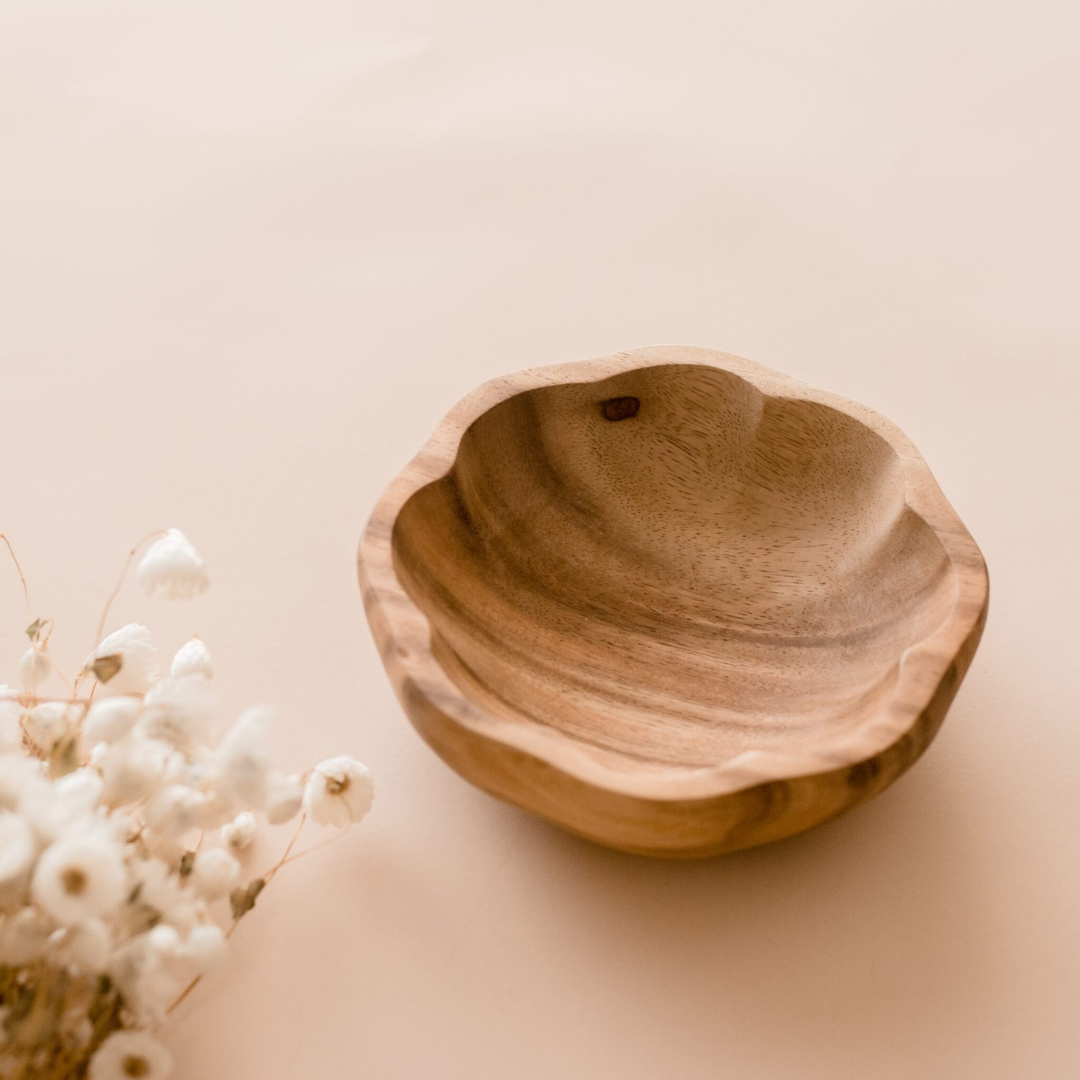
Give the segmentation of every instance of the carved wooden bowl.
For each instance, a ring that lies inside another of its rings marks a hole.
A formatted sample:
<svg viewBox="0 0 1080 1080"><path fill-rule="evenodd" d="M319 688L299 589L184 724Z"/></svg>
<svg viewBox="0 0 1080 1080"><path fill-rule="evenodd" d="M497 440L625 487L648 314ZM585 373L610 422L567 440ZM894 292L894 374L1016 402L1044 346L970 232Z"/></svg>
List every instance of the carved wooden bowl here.
<svg viewBox="0 0 1080 1080"><path fill-rule="evenodd" d="M627 851L674 857L711 855L779 839L830 819L883 790L915 761L933 738L976 649L988 605L988 578L980 552L909 440L874 412L732 355L685 347L655 347L591 361L520 372L486 383L459 403L378 503L361 543L361 578L368 617L396 692L420 735L456 770L475 785L590 839Z"/></svg>

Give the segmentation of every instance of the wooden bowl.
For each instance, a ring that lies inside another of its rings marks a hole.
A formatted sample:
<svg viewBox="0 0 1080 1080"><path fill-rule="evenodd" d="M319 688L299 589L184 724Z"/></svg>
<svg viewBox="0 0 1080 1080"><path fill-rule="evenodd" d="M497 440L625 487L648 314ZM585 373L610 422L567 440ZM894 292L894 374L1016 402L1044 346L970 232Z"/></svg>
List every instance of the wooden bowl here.
<svg viewBox="0 0 1080 1080"><path fill-rule="evenodd" d="M361 543L360 574L367 614L395 690L419 734L457 771L476 786L592 840L627 851L673 857L710 856L786 837L836 816L884 789L913 763L932 740L976 649L987 611L989 581L981 554L912 444L895 426L870 410L734 356L702 349L664 346L512 374L486 383L461 401L379 501Z"/></svg>

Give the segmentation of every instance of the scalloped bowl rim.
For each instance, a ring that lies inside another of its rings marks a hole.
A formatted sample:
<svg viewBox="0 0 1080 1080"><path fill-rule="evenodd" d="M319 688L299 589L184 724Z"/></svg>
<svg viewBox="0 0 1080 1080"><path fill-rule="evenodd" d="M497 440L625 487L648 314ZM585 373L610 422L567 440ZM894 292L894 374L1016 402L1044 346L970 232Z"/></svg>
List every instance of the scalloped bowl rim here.
<svg viewBox="0 0 1080 1080"><path fill-rule="evenodd" d="M369 618L383 618L387 627L384 661L400 699L419 694L444 715L472 733L532 757L582 783L628 797L662 801L714 799L765 783L815 775L854 766L885 751L911 730L936 693L960 648L980 627L988 602L989 580L982 555L914 445L895 424L869 408L832 393L816 389L755 362L734 355L698 347L661 345L627 351L600 358L526 369L485 382L464 397L380 498L359 545L359 573ZM498 403L520 393L555 384L596 382L631 370L672 364L709 366L735 374L768 396L816 402L848 415L886 439L902 463L906 504L932 528L956 573L956 595L950 612L931 634L904 650L890 701L882 711L855 729L825 735L813 746L792 754L776 748L747 750L719 764L692 769L676 766L643 774L614 769L576 746L572 737L553 729L498 717L475 705L448 676L431 652L429 619L404 589L395 570L392 549L393 523L412 494L446 475L454 465L461 436L476 419Z"/></svg>

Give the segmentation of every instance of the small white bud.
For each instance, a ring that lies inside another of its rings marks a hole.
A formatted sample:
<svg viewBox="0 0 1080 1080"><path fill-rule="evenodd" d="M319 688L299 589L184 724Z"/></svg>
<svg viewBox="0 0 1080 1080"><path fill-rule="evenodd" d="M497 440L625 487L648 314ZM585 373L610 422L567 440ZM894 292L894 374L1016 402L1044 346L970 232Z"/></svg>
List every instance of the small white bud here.
<svg viewBox="0 0 1080 1080"><path fill-rule="evenodd" d="M21 683L25 691L29 693L34 693L40 685L44 683L52 672L52 665L44 651L33 645L20 659L18 669Z"/></svg>
<svg viewBox="0 0 1080 1080"><path fill-rule="evenodd" d="M213 664L210 652L200 638L194 637L176 653L171 665L171 673L174 678L180 678L193 675L200 675L208 679L213 676Z"/></svg>
<svg viewBox="0 0 1080 1080"><path fill-rule="evenodd" d="M145 818L147 825L165 839L176 839L197 826L199 809L205 796L181 784L170 784L156 793L146 805Z"/></svg>
<svg viewBox="0 0 1080 1080"><path fill-rule="evenodd" d="M21 724L22 708L15 693L5 686L0 685L0 754L14 752L21 749L23 734Z"/></svg>
<svg viewBox="0 0 1080 1080"><path fill-rule="evenodd" d="M102 921L94 917L64 931L63 941L58 951L58 958L69 964L74 964L85 972L98 973L104 971L109 962L112 945L110 933Z"/></svg>
<svg viewBox="0 0 1080 1080"><path fill-rule="evenodd" d="M27 734L36 747L46 754L67 734L77 716L77 712L74 707L62 702L47 702L30 709L24 716L24 726Z"/></svg>
<svg viewBox="0 0 1080 1080"><path fill-rule="evenodd" d="M170 958L179 954L181 947L181 939L177 930L172 926L162 922L149 931L149 943L154 952L163 957Z"/></svg>
<svg viewBox="0 0 1080 1080"><path fill-rule="evenodd" d="M269 729L274 715L272 710L264 707L254 707L246 710L236 721L223 740L218 751L218 769L225 795L248 807L260 809L265 805L270 768Z"/></svg>
<svg viewBox="0 0 1080 1080"><path fill-rule="evenodd" d="M234 855L247 848L253 840L256 829L255 817L249 812L245 811L236 816L232 822L222 827L221 834L222 840Z"/></svg>
<svg viewBox="0 0 1080 1080"><path fill-rule="evenodd" d="M146 627L135 623L126 625L105 638L89 656L84 667L84 671L93 671L101 682L107 682L110 689L123 693L141 693L148 690L154 675L154 663L156 652Z"/></svg>
<svg viewBox="0 0 1080 1080"><path fill-rule="evenodd" d="M32 866L37 854L37 841L29 823L21 816L5 810L0 812L0 907L7 910L17 907L25 892Z"/></svg>
<svg viewBox="0 0 1080 1080"><path fill-rule="evenodd" d="M196 855L190 878L193 887L199 895L210 902L225 896L232 890L239 878L240 866L236 859L223 848L209 848Z"/></svg>
<svg viewBox="0 0 1080 1080"><path fill-rule="evenodd" d="M182 950L182 955L189 959L199 974L209 974L220 967L225 959L227 951L227 943L223 931L215 924L201 924L192 930Z"/></svg>
<svg viewBox="0 0 1080 1080"><path fill-rule="evenodd" d="M124 736L133 728L140 715L141 703L137 698L119 696L98 701L91 706L83 722L82 733L84 744L94 746L100 743L112 743Z"/></svg>

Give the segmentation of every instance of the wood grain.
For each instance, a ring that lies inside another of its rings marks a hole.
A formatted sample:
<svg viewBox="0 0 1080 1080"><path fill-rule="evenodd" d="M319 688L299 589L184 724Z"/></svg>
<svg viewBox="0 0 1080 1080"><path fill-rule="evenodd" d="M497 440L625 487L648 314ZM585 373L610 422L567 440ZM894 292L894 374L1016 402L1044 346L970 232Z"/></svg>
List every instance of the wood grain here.
<svg viewBox="0 0 1080 1080"><path fill-rule="evenodd" d="M829 819L882 790L912 764L931 741L976 649L989 601L983 557L915 449L894 425L867 409L734 356L701 349L667 346L508 375L479 387L459 404L377 504L360 545L360 576L368 618L395 690L419 733L465 779L576 833L623 850L672 857L706 856L782 838Z"/></svg>

